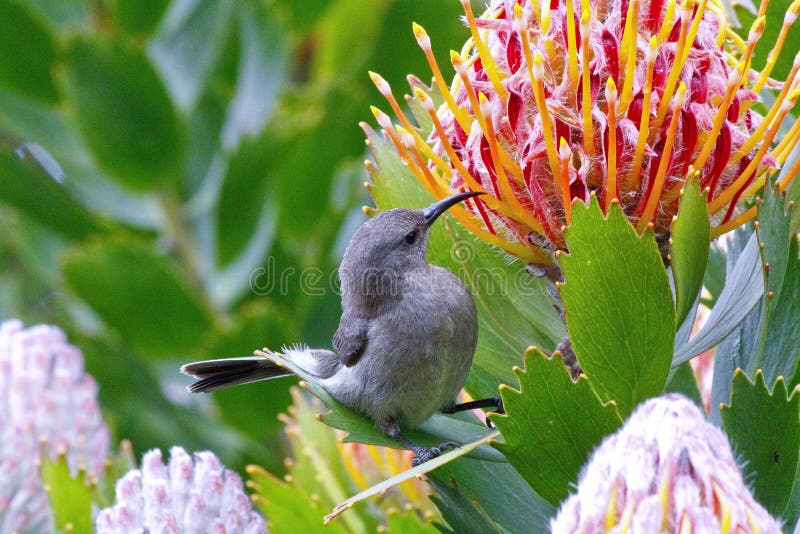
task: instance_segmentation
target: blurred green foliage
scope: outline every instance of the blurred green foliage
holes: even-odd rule
[[[459,20],[461,5],[450,0],[355,0],[290,2],[185,0],[142,2],[130,0],[74,1],[0,0],[0,246],[0,319],[17,317],[29,324],[45,322],[60,325],[84,352],[89,371],[98,379],[105,416],[119,438],[130,438],[138,455],[150,447],[210,448],[234,469],[255,461],[280,474],[287,449],[276,414],[286,410],[292,378],[194,399],[182,390],[187,380],[176,371],[181,363],[202,358],[249,354],[254,348],[297,342],[328,346],[340,314],[334,275],[347,240],[362,216],[365,147],[359,121],[370,119],[369,106],[382,100],[366,73],[377,69],[397,88],[405,84],[405,74],[429,72],[411,32],[412,19],[430,28],[438,55],[461,46],[467,32]]]

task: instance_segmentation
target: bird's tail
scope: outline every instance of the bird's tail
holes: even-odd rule
[[[209,392],[225,387],[252,382],[291,375],[290,371],[260,356],[252,356],[201,361],[188,364],[181,367],[181,372],[198,379],[187,388],[192,393]]]

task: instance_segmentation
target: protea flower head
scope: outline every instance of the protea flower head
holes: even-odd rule
[[[169,461],[165,466],[160,450],[151,450],[144,455],[141,469],[131,470],[116,482],[116,501],[114,505],[101,511],[96,520],[96,533],[101,534],[120,534],[134,532],[187,533],[252,534],[267,532],[262,517],[253,511],[250,500],[244,492],[241,478],[234,472],[225,468],[214,454],[208,451],[195,453],[193,458],[182,447],[172,447]]]
[[[668,532],[781,533],[780,525],[756,502],[744,483],[725,435],[705,418],[693,403],[681,395],[668,394],[642,403],[617,433],[605,439],[592,456],[581,475],[577,491],[564,502],[551,525],[553,534],[580,532]]]
[[[54,459],[64,453],[72,475],[76,475],[81,468],[91,477],[98,478],[103,471],[110,443],[110,432],[103,422],[97,399],[97,386],[92,377],[84,372],[82,353],[67,342],[65,334],[56,327],[42,325],[25,329],[21,321],[12,320],[0,323],[0,532],[53,532],[53,519],[48,500],[39,472],[39,464],[43,453]]]
[[[716,236],[755,217],[756,208],[744,209],[739,202],[761,188],[767,176],[783,163],[800,136],[798,125],[774,144],[779,126],[800,95],[796,78],[800,65],[798,56],[785,82],[769,79],[789,29],[800,11],[800,2],[795,2],[785,16],[779,36],[761,73],[751,70],[752,53],[765,28],[765,0],[746,41],[732,31],[719,0],[551,0],[493,0],[483,14],[475,18],[468,0],[462,0],[471,37],[460,51],[451,51],[450,60],[456,73],[450,84],[431,51],[431,40],[422,27],[414,25],[414,34],[432,69],[434,80],[432,90],[410,76],[414,96],[432,121],[432,131],[421,131],[407,118],[387,82],[377,74],[370,75],[400,121],[396,126],[388,115],[373,107],[377,120],[406,163],[435,198],[441,198],[455,191],[473,190],[489,193],[466,201],[467,210],[457,207],[451,211],[472,233],[514,255],[537,264],[552,264],[551,251],[565,247],[562,228],[571,222],[571,203],[596,194],[604,211],[617,201],[641,234],[651,224],[660,245],[666,244],[683,183],[690,177],[696,178],[705,192]],[[778,93],[763,117],[752,108],[761,90]],[[784,174],[780,187],[785,188],[798,169]]]

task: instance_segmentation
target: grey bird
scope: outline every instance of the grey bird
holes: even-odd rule
[[[456,444],[447,442],[431,449],[412,444],[399,428],[413,428],[438,411],[447,413],[476,408],[495,407],[502,412],[502,405],[498,397],[459,404],[454,402],[467,377],[476,346],[478,329],[475,305],[468,290],[458,277],[445,269],[427,262],[428,231],[436,219],[452,206],[479,193],[467,192],[451,196],[420,210],[398,208],[382,212],[362,224],[349,243],[339,269],[342,292],[342,315],[332,343],[333,351],[299,346],[284,349],[284,357],[317,378],[320,384],[338,401],[372,419],[380,430],[414,452],[414,466],[435,457]],[[226,386],[290,375],[290,371],[260,356],[203,361],[184,365],[180,371],[199,379],[187,388],[192,392],[209,392]]]

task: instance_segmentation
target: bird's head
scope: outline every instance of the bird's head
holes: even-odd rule
[[[405,274],[427,264],[427,249],[429,229],[438,217],[455,204],[482,193],[466,192],[450,196],[422,209],[397,208],[381,212],[367,221],[358,229],[347,247],[339,272],[344,292],[357,288],[372,287],[376,283],[380,286],[390,285],[402,279]]]

